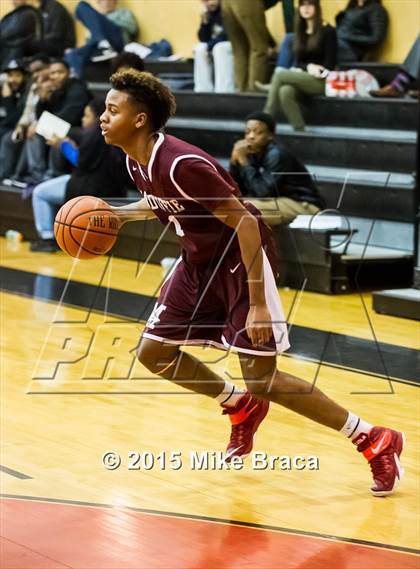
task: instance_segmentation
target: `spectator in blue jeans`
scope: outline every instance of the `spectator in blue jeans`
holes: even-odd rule
[[[99,123],[99,117],[105,109],[104,100],[94,99],[87,104],[82,121],[82,130],[72,129],[71,137],[63,140],[56,138],[49,141],[50,145],[59,148],[68,161],[75,167],[71,174],[60,176],[41,183],[35,187],[32,196],[32,201],[35,223],[39,239],[31,244],[31,252],[54,252],[59,250],[54,238],[54,222],[57,211],[65,202],[75,197],[85,195],[91,195],[103,197],[121,197],[130,183],[125,166],[125,156],[121,150],[106,144],[102,135]]]
[[[91,35],[84,46],[67,51],[65,57],[76,77],[82,77],[85,65],[90,61],[102,61],[111,59],[121,52],[126,44],[135,39],[138,33],[138,25],[134,15],[128,8],[117,8],[118,0],[96,0],[97,10],[83,0],[76,7],[75,17],[80,20]]]

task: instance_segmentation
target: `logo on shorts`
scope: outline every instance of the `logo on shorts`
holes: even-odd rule
[[[162,312],[166,310],[167,306],[162,304],[160,305],[156,303],[146,325],[149,328],[154,329],[155,325],[159,323]]]
[[[231,274],[234,274],[239,267],[240,267],[241,263],[239,263],[232,269],[230,269]]]

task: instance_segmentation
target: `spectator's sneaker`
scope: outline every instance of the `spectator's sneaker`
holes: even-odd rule
[[[35,252],[43,252],[54,253],[59,251],[59,247],[54,239],[41,239],[31,243],[30,247],[30,251]]]
[[[90,59],[93,62],[99,62],[108,60],[113,58],[119,54],[112,48],[112,47],[108,41],[103,40],[98,43],[97,48],[94,53]]]
[[[244,458],[252,451],[254,436],[260,424],[267,414],[269,407],[269,402],[265,400],[261,400],[246,392],[237,403],[234,407],[224,406],[223,414],[228,414],[232,425],[230,440],[226,450],[225,461],[230,462],[233,456],[238,456]]]
[[[29,185],[25,182],[16,178],[6,178],[1,181],[2,185],[10,187],[15,187],[20,189],[24,189]]]
[[[379,426],[374,426],[368,434],[363,433],[352,442],[356,445],[358,451],[362,453],[368,461],[370,465],[373,477],[374,483],[370,490],[374,496],[385,496],[394,492],[404,475],[404,470],[399,459],[405,443],[405,437],[403,433],[399,432]]]
[[[402,98],[405,96],[405,92],[399,90],[390,84],[378,89],[369,91],[369,95],[375,98]]]

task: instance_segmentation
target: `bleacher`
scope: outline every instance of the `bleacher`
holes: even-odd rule
[[[275,232],[283,269],[279,279],[282,285],[329,293],[345,292],[360,287],[379,287],[410,286],[412,281],[415,207],[415,182],[418,103],[407,98],[399,100],[352,99],[348,100],[321,97],[304,102],[308,131],[297,134],[281,119],[275,136],[303,161],[316,178],[330,213],[323,214],[320,227],[305,225],[304,220],[287,228],[276,228]],[[167,132],[203,148],[226,165],[234,142],[243,136],[244,119],[251,111],[263,109],[265,95],[239,95],[197,94],[190,90],[192,78],[192,62],[157,62],[148,64],[148,70],[160,75],[175,91],[178,108],[177,114],[168,124]],[[125,227],[114,251],[116,255],[157,261],[166,256],[175,256],[178,250],[175,238],[168,234],[155,245],[162,229],[152,222],[147,224],[130,224]],[[20,201],[20,191],[2,187],[0,227],[2,233],[9,228],[20,229],[29,240],[35,237],[31,216],[30,203]],[[90,67],[88,77],[92,91],[106,93],[107,68],[104,64]],[[375,64],[374,72],[382,85],[395,71],[395,66]],[[332,222],[324,222],[329,215]]]

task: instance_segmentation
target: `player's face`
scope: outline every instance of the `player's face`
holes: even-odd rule
[[[126,146],[129,141],[138,134],[139,120],[139,115],[138,110],[132,103],[128,94],[117,90],[111,89],[106,98],[106,107],[105,111],[100,118],[100,125],[105,141],[109,144],[122,147]]]
[[[273,135],[270,131],[265,123],[257,120],[250,120],[246,122],[245,138],[251,153],[257,154],[263,151],[271,141],[273,139]]]

